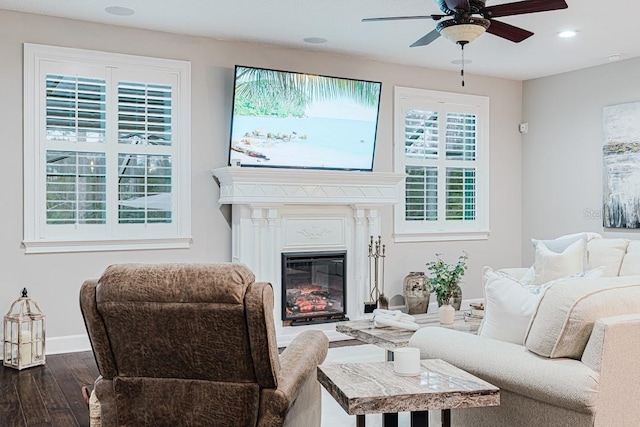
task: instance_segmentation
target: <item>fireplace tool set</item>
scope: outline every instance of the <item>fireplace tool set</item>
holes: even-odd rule
[[[384,262],[386,249],[386,245],[381,243],[381,235],[374,243],[374,237],[370,236],[369,252],[368,256],[369,260],[369,301],[364,302],[364,313],[372,313],[377,308],[388,309],[389,301],[387,297],[384,293]]]

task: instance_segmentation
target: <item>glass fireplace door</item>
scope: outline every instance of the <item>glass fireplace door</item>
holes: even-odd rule
[[[282,253],[282,319],[285,325],[305,324],[345,320],[346,294],[346,252],[307,252],[303,253]]]

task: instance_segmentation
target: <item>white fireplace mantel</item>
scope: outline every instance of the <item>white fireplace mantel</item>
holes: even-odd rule
[[[219,204],[232,204],[232,261],[244,263],[254,272],[257,280],[271,282],[274,290],[274,315],[279,346],[284,346],[308,326],[284,327],[281,320],[282,297],[281,284],[281,254],[289,252],[320,251],[347,251],[347,316],[351,319],[362,318],[364,303],[368,298],[369,261],[367,256],[370,238],[381,234],[378,212],[382,206],[398,203],[405,174],[347,171],[238,167],[224,167],[211,171],[220,186]],[[333,324],[313,324],[310,328],[324,330],[331,340],[345,338],[337,333]]]
[[[220,204],[306,204],[379,205],[395,204],[398,200],[399,185],[404,181],[404,174],[350,171],[235,167],[226,167],[212,170],[220,185]]]

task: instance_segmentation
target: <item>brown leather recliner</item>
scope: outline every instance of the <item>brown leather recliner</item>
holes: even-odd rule
[[[327,337],[320,331],[303,331],[279,356],[277,348],[273,315],[273,290],[269,283],[256,283],[252,272],[242,264],[222,263],[218,264],[121,264],[108,267],[99,280],[87,280],[80,290],[80,305],[101,376],[96,380],[94,389],[101,406],[102,427],[121,426],[208,426],[320,426],[321,410],[321,389],[316,377],[317,365],[324,361],[328,347]]]

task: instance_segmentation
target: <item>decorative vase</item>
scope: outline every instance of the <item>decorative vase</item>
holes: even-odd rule
[[[460,310],[462,299],[462,288],[456,284],[452,286],[452,292],[449,303],[453,306],[454,310]],[[446,298],[442,298],[438,297],[437,300],[439,308],[440,307],[445,304]]]
[[[405,304],[407,308],[408,314],[422,314],[427,312],[430,298],[430,292],[426,288],[428,279],[423,272],[411,272],[403,279],[403,295],[405,300]]]
[[[455,310],[450,303],[446,303],[439,307],[439,319],[441,325],[450,325],[454,324]]]

